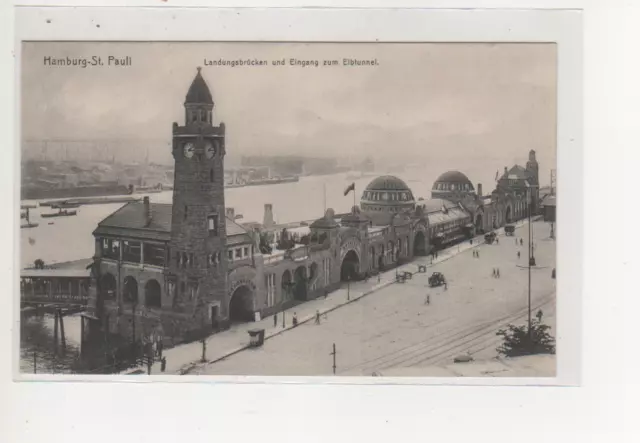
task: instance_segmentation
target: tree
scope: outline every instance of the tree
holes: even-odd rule
[[[507,329],[501,329],[495,334],[504,338],[503,342],[497,349],[498,353],[510,357],[538,354],[555,354],[555,339],[549,333],[550,326],[546,325],[542,323],[542,312],[539,311],[536,319],[533,319],[531,325],[531,334],[529,334],[527,325],[518,326],[511,324],[507,325]]]
[[[37,259],[34,261],[34,265],[35,269],[44,269],[45,265],[44,261],[41,259]]]

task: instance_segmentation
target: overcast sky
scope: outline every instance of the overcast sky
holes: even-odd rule
[[[556,130],[556,45],[549,44],[319,44],[224,43],[24,43],[22,54],[22,119],[24,140],[65,139],[126,139],[170,141],[172,122],[182,122],[184,97],[199,65],[215,100],[215,119],[227,124],[228,150],[238,153],[336,155],[369,153],[415,154],[428,157],[445,153],[450,156],[500,157],[524,162],[529,148],[538,151],[540,159],[550,164],[555,160]],[[378,58],[378,67],[203,67],[204,59],[293,59]],[[106,60],[109,55],[132,57],[132,67],[64,67],[44,66],[44,57],[90,57],[96,55]]]

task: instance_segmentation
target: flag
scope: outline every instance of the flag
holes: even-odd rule
[[[351,191],[355,191],[355,183],[353,183],[347,187],[344,192],[344,196],[347,196]]]

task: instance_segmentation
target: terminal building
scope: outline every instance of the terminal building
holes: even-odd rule
[[[224,188],[225,124],[214,125],[214,103],[208,86],[198,69],[184,101],[184,125],[174,123],[172,151],[175,161],[173,204],[151,203],[148,198],[127,204],[100,222],[94,232],[95,248],[89,306],[97,320],[94,325],[101,333],[141,339],[153,335],[162,336],[172,344],[228,327],[231,323],[253,321],[334,290],[344,282],[358,280],[432,253],[438,249],[526,217],[528,213],[528,195],[537,206],[538,166],[534,151],[530,152],[527,167],[515,166],[505,170],[493,192],[486,194],[459,171],[444,172],[434,183],[430,200],[417,199],[402,178],[385,176],[374,178],[364,191],[359,204],[346,214],[337,214],[329,208],[318,220],[280,226],[273,222],[271,205],[266,203],[264,223],[237,223],[233,208],[225,207]]]

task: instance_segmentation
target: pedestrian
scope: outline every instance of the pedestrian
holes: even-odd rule
[[[518,243],[518,239],[516,238],[514,240],[517,247]]]
[[[274,327],[277,327],[278,321],[278,317],[276,312],[273,317],[274,321]],[[325,297],[326,299],[326,294]]]
[[[469,242],[470,245],[474,244],[473,243],[473,239],[470,239]]]
[[[539,309],[536,314],[536,316],[538,320],[538,322],[540,322],[543,315],[543,312]]]
[[[444,290],[446,291],[448,287],[447,281],[445,279],[444,284]]]
[[[293,326],[296,327],[298,325],[297,314],[294,312],[293,316],[292,321]]]
[[[328,296],[329,291],[326,289],[325,288],[324,295],[325,300]]]
[[[523,244],[523,240],[521,237],[520,242],[521,247]]]
[[[496,268],[493,268],[492,271],[492,277],[495,278],[496,278]]]
[[[316,310],[315,323],[315,324],[319,325],[320,323],[320,314],[319,310]]]
[[[519,260],[521,256],[521,252],[519,251],[518,250],[517,255],[517,256]]]
[[[497,278],[500,278],[500,272],[499,268],[496,268],[496,274]]]
[[[163,372],[164,373],[166,369],[166,365],[167,361],[166,362],[166,357],[162,357],[161,362],[161,372]]]
[[[425,298],[425,302],[424,303],[425,305],[429,305],[430,303],[430,296],[428,293]]]
[[[367,283],[369,278],[369,273],[367,272],[366,271],[365,276],[364,280],[366,284]]]
[[[500,244],[499,243],[499,239],[497,236],[495,240],[496,241],[496,245]]]
[[[378,273],[377,280],[377,281],[379,284],[381,280],[381,276],[380,273]]]
[[[162,355],[163,351],[163,339],[161,338],[159,338],[157,346],[158,356],[161,360],[163,357]]]

